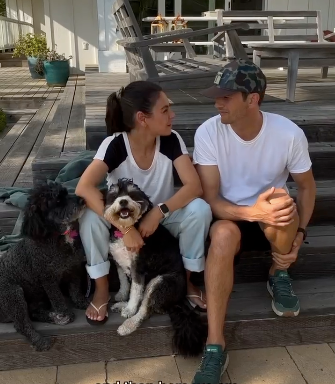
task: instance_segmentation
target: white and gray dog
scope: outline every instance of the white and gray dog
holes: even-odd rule
[[[110,252],[116,264],[120,282],[120,288],[115,297],[117,303],[112,306],[112,311],[121,313],[123,317],[127,318],[118,329],[118,335],[127,335],[135,331],[145,319],[149,318],[154,313],[167,313],[170,317],[174,331],[173,344],[179,354],[189,356],[199,355],[203,350],[206,334],[206,327],[202,322],[199,314],[195,312],[186,304],[185,299],[187,290],[186,279],[186,273],[179,247],[179,242],[161,223],[155,232],[150,236],[144,239],[145,244],[138,253],[129,252],[123,242],[122,234],[113,225],[111,231]],[[119,179],[117,184],[111,185],[106,195],[105,210],[104,215],[107,220],[123,227],[128,227],[133,225],[137,228],[142,219],[153,206],[149,198],[138,186],[128,179]]]

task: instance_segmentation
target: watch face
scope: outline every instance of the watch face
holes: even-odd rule
[[[160,207],[163,213],[166,214],[170,211],[169,210],[168,207],[164,204],[163,203]]]

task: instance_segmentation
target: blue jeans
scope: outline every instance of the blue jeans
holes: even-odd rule
[[[212,219],[212,213],[209,205],[202,199],[198,198],[189,203],[188,205],[174,212],[167,219],[162,219],[161,223],[167,228],[172,235],[179,239],[180,248],[183,259],[185,269],[195,272],[200,272],[204,270],[205,262],[204,247]],[[110,262],[108,259],[109,245],[110,234],[109,230],[111,226],[109,222],[91,210],[87,208],[85,212],[79,221],[79,229],[81,238],[87,259],[87,263],[86,268],[89,275],[92,279],[96,279],[109,274]]]

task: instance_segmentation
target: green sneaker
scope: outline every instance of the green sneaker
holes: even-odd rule
[[[267,288],[269,292],[273,299],[272,302],[272,308],[275,313],[279,316],[290,317],[298,315],[300,311],[300,307],[299,300],[293,291],[291,283],[291,279],[287,272],[280,270],[276,270],[274,276],[269,276],[267,284]]]
[[[210,344],[205,347],[201,362],[197,371],[193,379],[192,384],[219,384],[221,379],[222,375],[227,368],[229,363],[229,357],[226,350],[222,350],[222,346],[215,344]]]

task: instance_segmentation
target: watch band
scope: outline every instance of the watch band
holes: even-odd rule
[[[304,229],[300,227],[297,229],[297,232],[302,232],[303,234],[303,240],[305,240],[307,236],[307,231]]]

